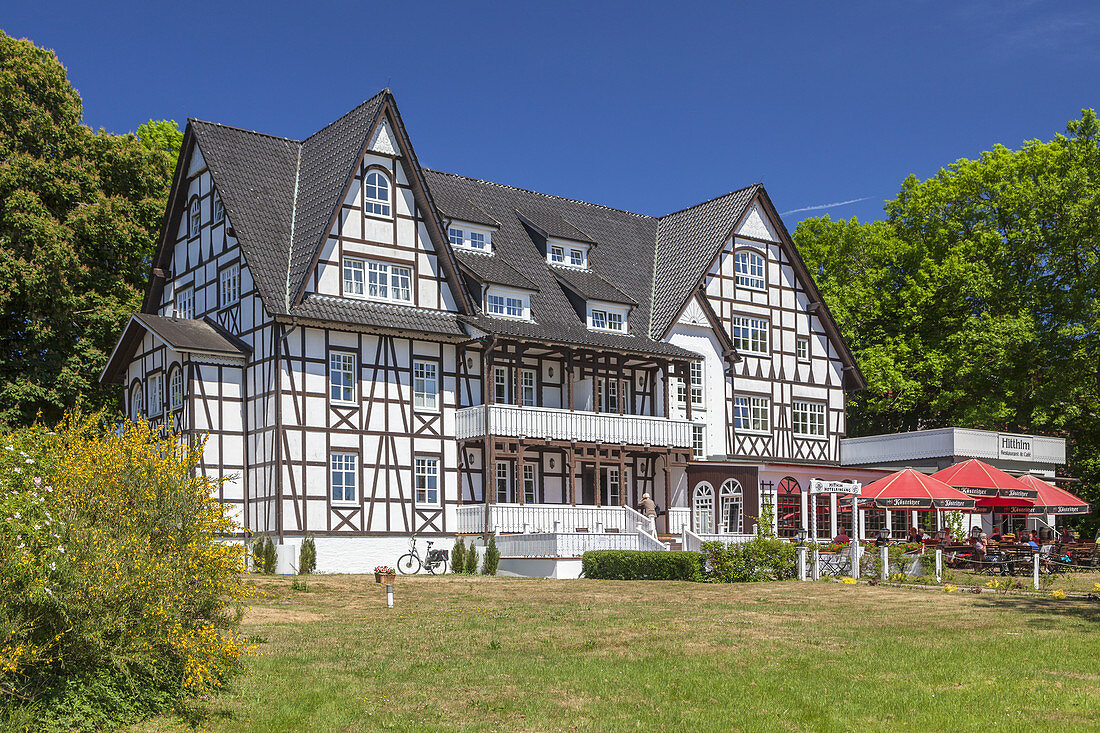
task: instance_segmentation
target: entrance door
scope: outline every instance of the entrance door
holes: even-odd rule
[[[595,470],[593,465],[583,465],[581,473],[581,504],[590,505],[595,505]]]

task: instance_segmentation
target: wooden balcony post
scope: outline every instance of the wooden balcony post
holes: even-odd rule
[[[670,468],[671,452],[666,450],[663,469],[665,481],[665,511],[666,533],[668,528],[668,512],[671,507],[671,473]]]
[[[458,444],[459,457],[457,469],[458,477],[458,482],[457,503],[459,507],[463,504],[463,484],[468,472],[466,445],[465,441],[459,441]]]
[[[618,474],[620,497],[620,506],[626,506],[626,491],[625,472],[623,454],[623,447],[620,446],[619,451],[618,470]]]
[[[513,386],[512,403],[518,406],[522,406],[522,382],[521,378],[522,368],[522,350],[517,346],[515,352],[515,357],[513,363]]]
[[[567,482],[571,505],[576,506],[575,467],[575,443],[569,447],[567,454]]]
[[[690,422],[693,417],[693,387],[690,375],[690,364],[685,370],[683,379],[685,384],[685,386],[686,419]]]
[[[594,492],[595,496],[595,505],[600,508],[601,504],[601,492],[602,488],[601,483],[601,446],[597,442],[595,454],[595,471],[594,480],[595,488]]]
[[[514,482],[515,489],[517,496],[517,503],[522,505],[525,504],[525,491],[523,467],[524,461],[524,447],[522,438],[517,440],[516,476]]]
[[[568,408],[571,412],[575,410],[574,381],[575,381],[573,352],[569,352],[567,359],[567,390]]]
[[[667,360],[661,363],[663,390],[663,407],[666,419],[671,420],[671,412],[669,400],[670,394],[670,364]]]

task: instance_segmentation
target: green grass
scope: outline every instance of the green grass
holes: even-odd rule
[[[202,703],[200,727],[210,731],[360,731],[377,730],[564,731],[709,730],[738,731],[972,731],[1100,730],[1100,602],[846,585],[831,582],[716,585],[668,582],[561,581],[492,578],[398,578],[395,609],[385,609],[384,596],[371,577],[315,575],[304,590],[293,590],[291,578],[256,579],[265,594],[245,616],[244,631],[260,640],[250,672],[221,695]],[[188,730],[182,722],[162,718],[131,729],[135,732]]]

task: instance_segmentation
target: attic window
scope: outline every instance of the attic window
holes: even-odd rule
[[[367,175],[364,186],[364,209],[366,214],[390,217],[391,212],[390,199],[390,181],[382,172],[375,170]]]
[[[755,290],[766,290],[764,258],[756,252],[744,250],[736,253],[735,257],[736,279],[738,287],[743,287]]]
[[[224,207],[219,194],[215,191],[213,195],[213,204],[212,209],[213,221],[215,224],[220,223],[224,220]]]
[[[487,289],[485,297],[485,311],[488,316],[521,320],[530,320],[530,296],[528,292],[501,288],[494,286]]]
[[[619,333],[624,333],[626,329],[628,309],[620,306],[601,303],[590,305],[588,309],[588,328],[592,330],[607,331]]]
[[[588,269],[588,263],[589,245],[581,244],[562,240],[554,241],[547,241],[546,258],[548,264],[579,269]]]
[[[198,198],[192,198],[189,208],[189,225],[188,236],[191,238],[198,237],[201,225],[201,210]]]
[[[491,231],[466,225],[462,227],[451,226],[448,231],[449,241],[452,246],[487,254],[491,252]]]

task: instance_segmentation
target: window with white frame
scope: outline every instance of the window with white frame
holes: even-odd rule
[[[366,177],[364,184],[364,208],[366,214],[389,217],[391,213],[391,198],[390,194],[391,188],[389,178],[379,170],[372,170]]]
[[[510,403],[509,395],[511,391],[508,376],[508,370],[504,367],[498,366],[494,368],[494,402],[500,404],[506,404]]]
[[[344,295],[363,297],[365,293],[366,264],[364,260],[346,257],[344,258],[342,270],[343,276],[343,291]]]
[[[826,436],[826,409],[824,403],[794,400],[792,404],[792,429],[795,436],[804,437],[820,438]]]
[[[742,529],[743,490],[740,483],[734,479],[727,479],[721,486],[719,492],[721,522],[723,531],[729,533],[740,533]]]
[[[329,369],[330,397],[331,401],[341,403],[353,403],[355,399],[355,367],[356,357],[354,353],[338,351],[331,351],[330,356]]]
[[[593,309],[591,313],[591,321],[590,326],[594,329],[607,330],[607,315],[606,311],[595,309]]]
[[[485,303],[486,313],[491,316],[514,319],[529,319],[529,296],[517,292],[497,290],[491,288],[486,290]]]
[[[734,428],[738,431],[746,431],[766,433],[770,431],[770,399],[766,397],[748,396],[736,396],[734,400]]]
[[[618,332],[623,332],[625,325],[624,318],[621,313],[609,311],[607,316],[608,330]]]
[[[452,246],[464,246],[464,235],[463,230],[455,227],[449,227],[448,232],[449,242]]]
[[[175,317],[183,319],[194,319],[195,315],[194,308],[194,288],[189,286],[178,290],[175,299]]]
[[[796,337],[796,357],[799,362],[810,362],[810,346],[809,339],[805,337]]]
[[[600,412],[609,413],[618,413],[619,409],[619,395],[620,391],[619,380],[615,378],[610,378],[602,377],[597,380],[598,402]]]
[[[198,198],[193,198],[190,204],[189,211],[189,223],[188,234],[189,238],[194,238],[198,236],[201,228],[201,207]]]
[[[224,211],[224,206],[219,194],[215,191],[213,195],[212,212],[212,219],[215,224],[220,223],[224,220],[225,216]]]
[[[736,281],[738,286],[761,291],[766,289],[765,272],[765,261],[763,256],[756,252],[747,250],[740,250],[735,255]]]
[[[569,250],[569,263],[571,267],[586,268],[587,266],[587,251],[581,248],[571,247]]]
[[[176,410],[181,408],[183,404],[183,383],[182,370],[177,366],[172,368],[169,374],[169,384],[168,388],[169,396],[169,406],[171,410]]]
[[[703,459],[705,456],[705,425],[695,423],[692,427],[692,451],[694,459]]]
[[[523,483],[524,499],[525,503],[532,504],[536,503],[536,464],[528,463],[523,464]]]
[[[593,330],[601,330],[621,333],[625,331],[626,317],[626,309],[617,309],[613,307],[600,305],[602,306],[590,306],[588,310],[589,316],[589,328]]]
[[[148,416],[158,416],[162,414],[164,405],[163,401],[164,377],[162,373],[157,373],[150,376],[148,380],[149,389],[148,402]]]
[[[365,297],[372,299],[396,302],[411,302],[411,268],[385,262],[352,258],[344,258],[344,293],[351,295],[363,295],[362,273],[365,267],[366,277]]]
[[[415,462],[415,482],[416,504],[422,506],[436,506],[440,505],[439,480],[439,458],[426,458],[416,457]]]
[[[508,503],[509,498],[510,470],[510,464],[505,461],[500,461],[496,463],[495,478],[495,482],[497,498],[497,503]]]
[[[131,388],[131,416],[132,420],[136,421],[144,417],[143,408],[143,387],[140,381],[136,381]]]
[[[704,365],[701,360],[691,361],[690,368],[691,392],[691,397],[693,405],[704,406]]]
[[[748,317],[734,316],[732,320],[733,330],[733,342],[736,350],[743,353],[768,354],[768,320]]]
[[[469,246],[476,250],[484,250],[487,248],[486,235],[481,232],[471,231],[470,233]]]
[[[536,406],[536,375],[534,370],[524,369],[520,373],[521,389],[520,404],[523,406]]]
[[[219,307],[223,308],[237,303],[240,297],[240,273],[238,264],[234,263],[223,269],[219,273]]]
[[[438,378],[438,363],[433,361],[422,361],[418,360],[413,362],[413,381],[414,407],[420,409],[434,410],[438,409],[438,395],[439,391]]]
[[[330,455],[330,478],[332,497],[332,502],[347,503],[355,503],[357,495],[357,454],[349,452],[335,452]]]
[[[554,245],[549,248],[548,261],[552,264],[565,264],[565,249],[561,246]]]
[[[702,534],[710,534],[714,532],[714,490],[711,484],[705,481],[697,484],[693,491],[692,500],[692,516],[694,532]]]
[[[463,228],[453,226],[448,229],[448,236],[450,244],[455,247],[459,247],[487,254],[490,250],[491,240],[491,233],[485,231],[467,227]]]
[[[607,471],[607,506],[614,506],[620,505],[622,498],[622,485],[620,473],[617,468],[609,468]]]

